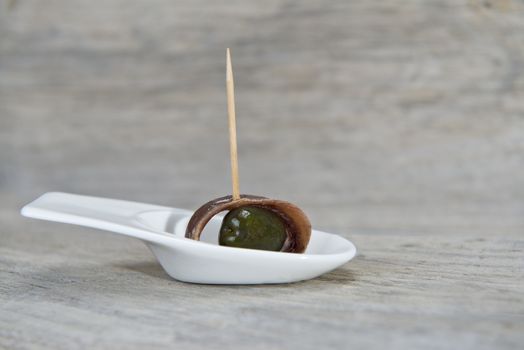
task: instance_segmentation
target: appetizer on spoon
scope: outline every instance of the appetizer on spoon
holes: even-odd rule
[[[232,181],[232,195],[211,200],[195,211],[188,224],[185,237],[196,240],[200,240],[201,233],[211,218],[220,212],[229,211],[223,220],[220,230],[219,244],[224,246],[296,253],[303,253],[308,245],[311,234],[311,225],[307,217],[302,210],[292,203],[253,195],[240,195],[239,184],[236,127],[236,120],[233,76],[230,51],[228,47],[226,54],[226,81],[230,150]]]
[[[228,50],[227,82],[233,188],[233,195],[212,200],[193,213],[187,210],[142,203],[53,192],[47,193],[22,208],[22,216],[89,227],[140,239],[148,246],[166,272],[172,277],[181,281],[197,283],[226,284],[288,283],[313,278],[339,267],[355,256],[356,248],[351,242],[337,235],[313,230],[305,214],[296,206],[287,202],[256,196],[239,194],[237,162],[233,78]],[[223,211],[229,211],[224,218],[217,214]]]

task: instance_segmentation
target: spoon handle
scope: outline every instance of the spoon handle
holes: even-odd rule
[[[162,244],[173,240],[173,236],[161,231],[156,232],[149,228],[143,226],[137,219],[138,214],[153,210],[168,210],[174,213],[177,209],[154,205],[135,202],[111,199],[56,192],[49,192],[23,207],[21,211],[22,216],[51,221],[72,224],[94,228],[117,233],[138,238],[150,242]],[[191,214],[183,210],[176,214]]]

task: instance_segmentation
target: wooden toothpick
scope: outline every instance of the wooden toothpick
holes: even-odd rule
[[[229,48],[226,49],[226,81],[227,99],[227,103],[229,126],[230,154],[232,178],[232,199],[236,200],[240,199],[238,165],[237,145],[236,128],[235,100],[234,95],[234,82]]]

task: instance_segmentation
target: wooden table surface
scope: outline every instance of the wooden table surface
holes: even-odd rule
[[[3,0],[0,12],[0,349],[221,349],[323,349],[327,348],[380,349],[515,349],[524,347],[524,48],[524,3],[515,0],[467,1],[287,1],[241,2],[108,0],[103,2]],[[93,230],[21,218],[19,207],[47,191],[62,191],[140,201],[190,209],[230,191],[225,94],[224,50],[231,46],[236,81],[241,191],[294,201],[307,212],[316,228],[337,233],[355,242],[360,254],[350,263],[319,278],[294,284],[251,286],[209,286],[182,283],[169,278],[141,242]]]

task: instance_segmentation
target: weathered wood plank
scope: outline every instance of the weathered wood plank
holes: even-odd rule
[[[3,302],[0,320],[0,345],[10,348],[18,344],[57,348],[93,347],[110,348],[116,343],[124,347],[180,345],[203,348],[212,344],[218,348],[223,346],[242,347],[252,343],[255,348],[266,348],[279,343],[284,348],[293,348],[298,344],[307,349],[331,346],[383,346],[387,344],[394,348],[419,347],[444,348],[454,344],[469,348],[517,347],[523,340],[524,316],[522,237],[494,238],[479,235],[433,236],[422,238],[391,235],[351,235],[363,254],[343,268],[315,280],[291,285],[223,287],[190,285],[170,280],[152,259],[147,249],[136,242],[72,228],[72,233],[85,234],[78,238],[61,233],[47,233],[52,237],[41,246],[15,250],[2,248],[0,288]],[[32,237],[38,241],[46,232],[40,232]]]

